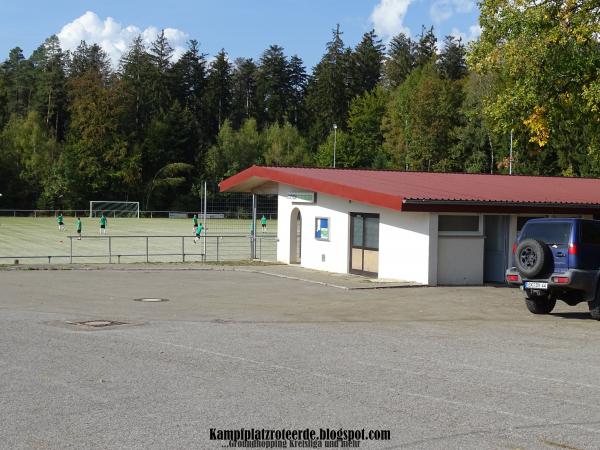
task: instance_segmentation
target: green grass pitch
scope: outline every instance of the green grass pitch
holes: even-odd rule
[[[181,261],[182,237],[151,237],[155,236],[184,236],[185,253],[202,253],[204,246],[202,240],[194,245],[193,224],[191,219],[165,219],[108,218],[107,234],[112,237],[110,247],[113,263],[119,260],[119,255],[136,254],[143,254],[143,256],[120,256],[120,262],[145,262],[146,238],[124,238],[116,236],[150,236],[148,243],[148,253],[175,253],[168,256],[150,256],[150,262],[174,262]],[[52,258],[52,263],[69,263],[70,241],[68,237],[76,235],[75,218],[65,217],[66,230],[60,232],[55,217],[34,218],[0,217],[0,258],[0,264],[12,264],[14,259],[21,257],[20,263],[48,263],[47,256],[64,256],[68,258]],[[251,219],[208,219],[206,225],[206,261],[216,261],[218,251],[219,260],[246,260],[250,258],[250,239]],[[109,261],[109,248],[108,239],[90,238],[100,236],[99,219],[82,218],[82,241],[73,239],[73,263],[103,263]],[[276,260],[276,238],[277,220],[270,220],[267,225],[267,231],[263,233],[259,221],[257,223],[257,256],[264,260]],[[186,255],[186,261],[202,261],[202,255]],[[27,256],[39,256],[44,258],[36,259],[22,258]]]

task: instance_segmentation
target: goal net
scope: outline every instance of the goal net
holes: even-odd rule
[[[107,217],[128,217],[139,218],[139,202],[117,201],[90,201],[90,218],[99,217],[103,214]]]

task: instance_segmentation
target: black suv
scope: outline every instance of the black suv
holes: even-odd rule
[[[507,282],[512,285],[518,285],[525,291],[527,308],[534,314],[546,314],[551,312],[558,299],[572,306],[584,301],[588,302],[590,313],[594,319],[600,320],[600,293],[598,287],[600,276],[600,221],[579,219],[557,219],[532,219],[526,223],[513,247],[513,267],[507,270],[506,275]]]

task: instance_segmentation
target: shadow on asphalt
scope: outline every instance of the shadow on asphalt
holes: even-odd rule
[[[590,314],[589,313],[581,312],[561,312],[559,313],[552,313],[549,315],[554,316],[555,316],[567,319],[591,320],[593,320]]]
[[[485,282],[483,285],[486,287],[497,288],[516,289],[514,288],[519,289],[517,288],[519,287],[510,285],[504,282],[499,283],[489,282]]]

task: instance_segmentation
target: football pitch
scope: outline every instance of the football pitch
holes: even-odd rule
[[[14,217],[0,217],[0,264],[12,264],[16,258],[21,263],[48,263],[48,255],[51,263],[69,263],[72,251],[73,263],[82,263],[129,262],[146,262],[146,250],[150,262],[181,262],[183,249],[186,262],[201,261],[249,260],[251,253],[251,219],[208,219],[204,231],[206,235],[206,254],[204,259],[204,238],[195,244],[192,219],[177,219],[157,218],[153,219],[119,218],[108,219],[107,236],[100,236],[99,219],[82,218],[82,240],[68,238],[76,235],[75,218],[65,217],[65,231],[59,231],[55,217],[32,218]],[[274,260],[276,255],[276,238],[277,220],[270,220],[264,233],[258,221],[257,226],[257,259]]]

